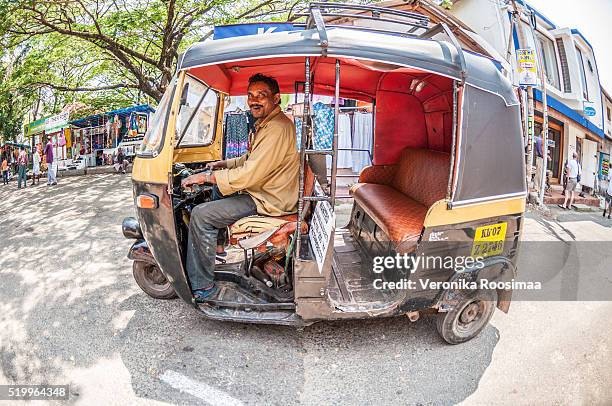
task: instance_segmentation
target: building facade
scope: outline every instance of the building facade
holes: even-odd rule
[[[450,12],[486,40],[500,55],[506,55],[510,46],[511,56],[508,61],[513,67],[511,74],[514,84],[518,86],[516,49],[535,48],[536,40],[541,48],[546,81],[549,116],[549,160],[548,169],[552,171],[552,183],[562,182],[564,163],[576,151],[583,168],[582,185],[592,189],[598,188],[600,159],[607,145],[604,129],[607,111],[604,106],[595,53],[587,39],[576,29],[557,26],[541,13],[522,0],[515,1],[521,18],[512,30],[512,16],[513,6],[511,0],[461,0],[455,2]],[[533,90],[536,101],[536,135],[542,131],[542,87]],[[534,36],[529,23],[530,14],[534,17],[536,29]]]

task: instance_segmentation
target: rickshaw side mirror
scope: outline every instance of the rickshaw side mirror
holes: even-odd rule
[[[187,104],[187,100],[189,88],[189,83],[185,83],[184,87],[183,88],[181,96],[180,105],[183,106]]]

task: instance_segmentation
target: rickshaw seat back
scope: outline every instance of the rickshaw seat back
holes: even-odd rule
[[[399,253],[411,252],[415,247],[420,237],[427,211],[435,202],[445,198],[450,167],[450,155],[446,153],[421,149],[405,149],[402,153],[398,162],[394,165],[374,166],[366,167],[360,174],[359,183],[351,187],[351,192],[356,202],[385,233]]]
[[[257,246],[264,246],[268,242],[279,249],[288,246],[289,236],[295,232],[297,223],[297,214],[290,214],[285,216],[273,217],[256,215],[243,218],[230,226],[230,243],[234,245],[246,246],[251,247],[251,242],[247,240],[256,238],[260,233],[267,232],[272,229],[276,229],[269,237],[257,242]],[[315,176],[308,163],[305,163],[304,184],[304,196],[312,196],[314,190]],[[308,224],[303,220],[300,225],[301,233],[308,233]],[[309,202],[305,202],[305,219],[309,213]]]

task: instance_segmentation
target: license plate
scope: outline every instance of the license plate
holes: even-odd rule
[[[507,226],[507,222],[495,224],[477,227],[474,239],[471,255],[474,257],[487,257],[500,254],[503,252]]]

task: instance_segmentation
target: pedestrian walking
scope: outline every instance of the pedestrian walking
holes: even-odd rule
[[[44,153],[47,166],[47,175],[48,179],[47,184],[48,186],[53,185],[57,185],[56,176],[53,163],[54,161],[53,145],[50,137],[49,136],[43,152]]]
[[[6,154],[3,154],[2,156],[1,169],[2,173],[3,185],[7,185],[9,183],[8,180],[9,169],[8,166],[8,162]]]
[[[564,209],[569,210],[573,204],[575,195],[574,191],[580,180],[582,172],[581,167],[577,159],[578,155],[575,151],[573,154],[573,159],[569,160],[567,164],[566,169],[568,174],[568,178],[567,185],[565,189],[566,193],[565,198],[563,205],[558,205],[559,207]],[[569,205],[567,204],[569,199]]]
[[[607,189],[605,193],[605,199],[603,215],[605,217],[607,211],[609,220],[611,218],[612,210],[612,171],[609,170],[608,177],[608,185]]]
[[[39,147],[38,144],[35,148],[33,156],[33,169],[32,181],[31,185],[34,186],[35,184],[39,184],[40,178],[40,172],[41,156],[39,151]]]
[[[17,160],[18,168],[18,189],[21,189],[22,181],[25,189],[27,186],[27,167],[28,159],[27,154],[24,147],[20,146]]]

